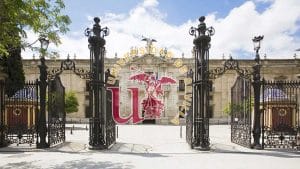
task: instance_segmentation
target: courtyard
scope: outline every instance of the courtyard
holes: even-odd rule
[[[230,142],[230,125],[210,125],[211,151],[199,151],[194,149],[190,149],[185,140],[185,126],[182,127],[182,139],[180,136],[180,126],[156,125],[119,125],[117,142],[110,150],[88,150],[88,130],[86,130],[86,124],[74,124],[74,130],[70,131],[73,125],[68,123],[66,133],[66,142],[53,148],[47,149],[37,149],[33,148],[12,146],[0,149],[0,168],[6,169],[11,168],[31,169],[46,168],[66,168],[71,169],[75,168],[88,169],[96,168],[123,169],[130,169],[134,168],[141,169],[153,168],[158,169],[176,169],[180,168],[189,169],[199,168],[204,169],[224,169],[228,168],[233,169],[248,169],[256,167],[261,168],[284,169],[295,169],[299,167],[300,152],[292,152],[272,150],[256,150],[245,148]]]
[[[16,168],[27,169],[53,168],[80,169],[100,168],[119,169],[179,169],[248,169],[252,168],[290,169],[299,168],[300,160],[300,63],[298,53],[300,49],[299,0],[254,0],[229,2],[228,0],[199,2],[146,0],[135,0],[132,4],[119,0],[105,2],[92,0],[87,3],[82,1],[44,0],[19,1],[1,0],[0,5],[0,164],[0,169]]]

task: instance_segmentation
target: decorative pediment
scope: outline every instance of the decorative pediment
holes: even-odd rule
[[[150,54],[146,54],[140,57],[134,57],[132,61],[128,62],[128,64],[132,64],[147,65],[147,64],[150,65],[165,64],[169,63],[167,62],[169,61],[164,58],[159,56],[155,56]]]

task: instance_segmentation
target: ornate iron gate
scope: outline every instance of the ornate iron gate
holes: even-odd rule
[[[65,94],[65,89],[61,82],[59,76],[55,76],[54,80],[49,80],[48,93],[48,142],[49,146],[52,146],[56,144],[61,143],[65,141],[65,120],[66,116],[65,109],[65,98],[64,100]]]
[[[263,148],[289,149],[295,149],[300,150],[300,113],[299,115],[300,107],[300,82],[290,81],[263,81],[261,101],[263,114],[262,121],[263,130],[262,134],[263,142]]]
[[[112,112],[112,95],[111,91],[107,91],[106,94],[106,103],[107,101],[106,108],[106,114],[105,119],[106,117],[105,123],[106,121],[105,128],[106,132],[105,136],[106,140],[106,145],[108,149],[116,142],[116,125],[114,119],[113,121]]]
[[[219,77],[225,73],[229,70],[235,70],[238,75],[238,77],[231,89],[231,101],[230,105],[231,121],[231,142],[247,147],[251,147],[251,117],[252,103],[254,98],[252,98],[252,90],[251,72],[247,69],[241,69],[237,60],[235,60],[231,57],[225,61],[223,67],[221,67],[210,70],[209,77],[211,79],[215,79]]]
[[[188,144],[189,144],[192,149],[193,147],[193,108],[191,105],[189,109],[185,108],[186,112],[186,140]],[[187,73],[187,77],[193,79],[193,73],[194,72],[190,71]],[[186,88],[188,87],[192,87],[192,84],[188,84],[187,86],[186,84]],[[188,91],[189,90],[185,90],[186,93],[184,94],[187,95],[191,93],[187,93]],[[191,99],[193,100],[193,96]]]
[[[231,102],[230,106],[231,120],[231,142],[250,148],[251,144],[251,113],[253,105],[253,100],[251,92],[251,81],[247,79],[240,77],[238,77],[235,82],[232,88],[231,89]]]
[[[37,115],[39,103],[38,100],[38,85],[36,81],[32,82],[26,82],[23,88],[17,91],[13,96],[7,97],[4,93],[5,87],[11,87],[4,84],[6,83],[1,83],[1,100],[0,135],[0,146],[6,146],[9,144],[14,144],[14,142],[17,146],[20,144],[27,144],[30,146],[36,143],[37,134],[36,131]]]
[[[51,70],[47,72],[48,86],[48,124],[47,122],[48,128],[47,132],[48,138],[48,142],[47,146],[52,146],[57,144],[62,143],[65,141],[65,124],[66,120],[65,103],[65,89],[61,81],[59,76],[65,70],[71,70],[75,74],[81,78],[84,79],[90,79],[91,75],[89,71],[84,69],[80,69],[76,68],[76,63],[72,60],[70,60],[69,55],[68,55],[66,60],[61,61],[61,65],[60,68],[54,69]]]
[[[4,92],[5,91],[4,82],[2,81],[0,81],[0,147],[2,147],[6,146],[5,135],[5,129],[4,120],[5,116],[4,111],[5,111],[4,106],[4,101],[5,97]]]

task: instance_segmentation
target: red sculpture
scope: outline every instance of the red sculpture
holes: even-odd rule
[[[155,119],[160,117],[161,113],[164,108],[164,104],[162,102],[158,97],[163,95],[162,85],[167,84],[173,84],[177,82],[173,79],[169,77],[161,77],[159,80],[158,78],[155,74],[151,74],[141,73],[140,74],[134,75],[130,77],[130,80],[136,80],[140,82],[144,82],[144,83],[146,87],[146,96],[143,100],[142,103],[143,107],[144,119]]]

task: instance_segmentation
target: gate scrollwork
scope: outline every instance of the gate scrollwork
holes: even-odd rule
[[[64,70],[69,70],[73,71],[76,75],[83,79],[91,79],[92,75],[89,70],[87,70],[80,68],[76,68],[76,64],[75,61],[70,59],[69,56],[68,56],[66,60],[61,61],[61,65],[60,68],[53,69],[49,71],[48,72],[48,79],[52,79],[52,81],[55,77],[56,76],[60,75]]]
[[[244,78],[247,79],[251,79],[252,72],[251,71],[247,69],[243,69],[239,67],[239,62],[231,57],[229,59],[224,62],[223,67],[219,67],[211,70],[209,70],[209,79],[215,79],[222,75],[228,70],[235,70],[239,76]]]

